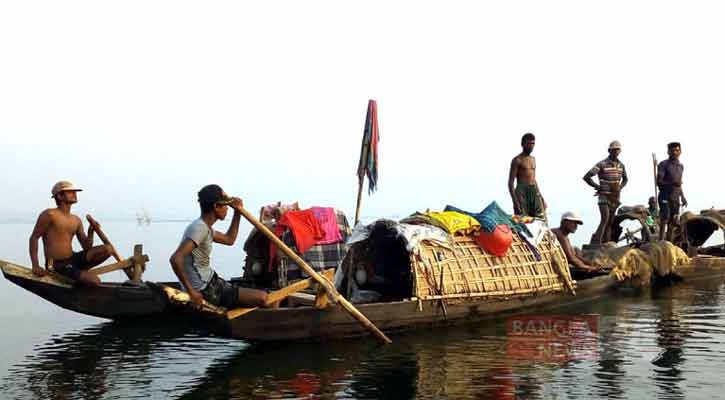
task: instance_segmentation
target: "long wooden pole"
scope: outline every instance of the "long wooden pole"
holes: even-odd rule
[[[359,217],[361,206],[362,196],[363,186],[363,182],[359,180],[359,187],[357,197],[355,216],[354,223],[354,227],[359,221]]]
[[[392,341],[335,289],[334,285],[329,281],[321,276],[271,231],[265,225],[261,224],[258,220],[245,209],[240,206],[239,211],[247,220],[266,236],[312,278],[326,290],[330,294],[334,301],[341,305],[347,311],[366,329],[372,333],[381,343],[386,344],[392,343]]]
[[[657,178],[657,161],[656,154],[652,153],[653,166],[654,184],[654,188],[656,209],[659,211],[658,191]]]

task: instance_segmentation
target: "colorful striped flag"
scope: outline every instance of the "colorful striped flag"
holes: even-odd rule
[[[377,114],[377,106],[376,101],[371,99],[368,103],[368,105],[361,150],[359,163],[357,173],[360,187],[362,187],[365,175],[368,179],[368,193],[371,194],[377,189],[378,171],[378,158],[377,154],[379,137]]]

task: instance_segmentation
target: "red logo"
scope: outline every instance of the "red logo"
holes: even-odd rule
[[[597,351],[599,323],[599,315],[526,315],[507,318],[507,353],[510,358],[549,362],[564,362],[573,360],[592,359],[597,359],[598,355]]]

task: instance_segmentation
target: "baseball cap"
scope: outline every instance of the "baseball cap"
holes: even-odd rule
[[[219,185],[214,184],[210,184],[203,187],[198,193],[198,201],[203,204],[213,204],[228,205],[232,203],[232,199],[229,195],[225,193]]]
[[[579,225],[583,225],[583,221],[579,215],[573,212],[566,212],[562,215],[561,219],[562,221],[566,220],[570,221],[575,222]]]
[[[63,180],[54,184],[52,188],[51,193],[52,194],[51,198],[55,198],[56,195],[64,191],[82,191],[82,189],[77,188],[69,181]]]
[[[610,143],[609,148],[610,150],[615,149],[620,149],[620,151],[622,147],[620,142],[616,140]]]

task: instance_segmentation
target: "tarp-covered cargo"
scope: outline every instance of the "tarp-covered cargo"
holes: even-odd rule
[[[356,291],[378,293],[379,297],[372,296],[366,299],[390,300],[413,297],[423,300],[445,299],[462,301],[467,298],[504,297],[533,295],[542,293],[567,291],[574,288],[564,253],[556,238],[548,231],[536,247],[515,233],[509,252],[502,258],[487,253],[475,240],[474,235],[461,235],[430,240],[419,240],[413,248],[408,247],[409,239],[403,234],[407,229],[404,224],[388,220],[379,220],[367,226],[356,227],[352,240],[352,246],[336,279],[337,283],[354,300]]]

